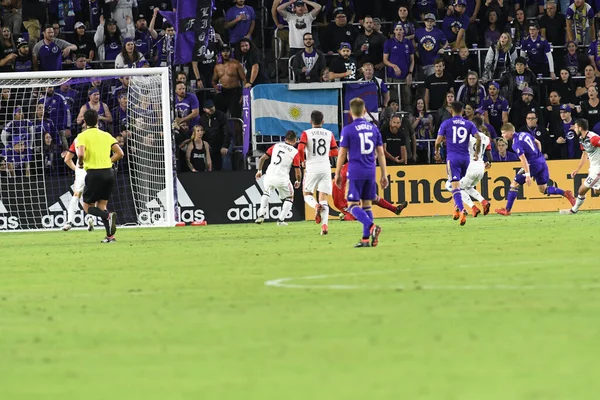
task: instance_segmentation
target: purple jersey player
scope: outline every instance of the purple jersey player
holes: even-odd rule
[[[511,214],[511,210],[514,202],[518,196],[519,186],[524,184],[531,185],[533,177],[535,179],[540,192],[547,195],[560,195],[564,197],[574,206],[575,204],[575,199],[571,191],[567,190],[565,191],[557,187],[547,185],[549,178],[549,173],[547,164],[542,151],[541,143],[532,135],[528,132],[521,132],[515,133],[515,129],[512,124],[508,123],[502,126],[501,130],[503,138],[508,141],[513,140],[512,148],[519,158],[522,164],[522,168],[516,176],[511,184],[508,194],[506,207],[494,210],[499,214],[507,216]]]
[[[441,123],[435,145],[435,157],[436,161],[441,161],[440,148],[443,141],[446,141],[448,179],[451,181],[452,189],[452,195],[455,203],[454,220],[460,219],[460,225],[463,226],[466,222],[467,213],[463,205],[460,187],[460,181],[465,175],[470,162],[469,145],[471,136],[476,137],[476,153],[474,157],[475,162],[478,159],[481,139],[479,135],[476,126],[470,121],[462,118],[463,104],[459,102],[454,102],[451,104],[452,118]]]
[[[355,98],[350,101],[350,111],[354,121],[342,129],[340,141],[340,149],[335,177],[336,186],[341,187],[343,177],[339,174],[348,158],[348,169],[347,176],[349,184],[348,197],[348,210],[357,220],[363,224],[363,234],[360,242],[355,247],[376,247],[381,228],[374,224],[371,208],[372,201],[377,198],[376,170],[375,157],[376,155],[381,171],[380,185],[384,190],[388,185],[385,158],[381,134],[377,127],[364,119],[365,109],[364,101],[359,98]],[[362,207],[358,206],[362,201]]]

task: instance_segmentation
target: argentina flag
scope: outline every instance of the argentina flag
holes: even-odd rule
[[[322,112],[324,116],[324,128],[333,132],[336,138],[339,137],[338,112],[338,89],[326,89],[288,90],[288,84],[266,84],[258,85],[252,89],[252,98],[251,103],[253,130],[258,135],[273,135],[284,136],[288,130],[293,130],[299,135],[303,131],[311,128],[310,117],[312,111],[317,110]]]

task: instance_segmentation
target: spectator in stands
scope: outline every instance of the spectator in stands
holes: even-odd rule
[[[175,123],[181,131],[184,122],[188,129],[182,129],[186,131],[191,127],[196,126],[199,122],[199,117],[200,111],[198,98],[195,93],[190,93],[186,92],[186,86],[184,82],[177,82],[175,89],[176,94],[175,99]]]
[[[415,105],[415,111],[412,124],[415,135],[417,145],[416,152],[417,158],[416,162],[419,164],[426,164],[431,162],[430,157],[433,152],[433,142],[428,140],[434,139],[434,125],[433,116],[426,111],[424,99],[418,98]]]
[[[329,21],[334,20],[336,16],[339,11],[343,11],[347,17],[350,24],[353,24],[355,18],[354,5],[352,0],[328,0],[328,4],[326,7],[326,20]]]
[[[87,58],[85,54],[76,54],[74,58],[74,62],[72,65],[72,69],[75,70],[82,70],[91,69],[91,67],[87,62]]]
[[[505,74],[513,70],[518,55],[516,48],[512,44],[512,40],[507,32],[501,34],[497,43],[490,46],[487,52],[484,65],[484,72],[483,77],[484,81],[498,80]]]
[[[562,103],[569,104],[571,108],[574,108],[574,104],[576,100],[576,93],[577,87],[569,72],[566,68],[562,68],[559,73],[559,79],[552,82],[552,90],[556,91],[560,95]]]
[[[53,143],[57,143],[61,144],[63,139],[60,135],[58,130],[52,119],[48,118],[44,104],[40,103],[36,107],[35,117],[33,121],[33,126],[35,138],[42,137],[46,134],[52,135],[51,136]],[[64,144],[61,149],[66,150]]]
[[[171,58],[169,66],[174,64],[174,46],[175,30],[173,26],[167,22],[163,24],[164,31],[159,35],[155,45],[156,49],[156,53],[154,63],[152,63],[156,66],[166,66],[169,64],[167,62],[169,54]]]
[[[207,100],[204,105],[203,112],[200,123],[204,128],[205,132],[204,140],[209,144],[211,158],[213,166],[213,170],[218,171],[222,170],[223,159],[227,154],[231,141],[232,136],[230,130],[229,124],[226,115],[221,111],[216,109],[214,104],[211,100]]]
[[[412,10],[416,19],[417,16],[419,20],[423,20],[424,16],[430,13],[435,15],[438,11],[438,5],[436,0],[421,0],[416,2]]]
[[[428,14],[424,16],[425,28],[420,28],[415,31],[415,40],[417,44],[416,52],[423,70],[425,76],[428,76],[434,73],[434,62],[438,56],[444,53],[444,49],[449,45],[446,38],[441,30],[435,27],[435,16],[432,14]]]
[[[102,130],[107,131],[109,127],[113,120],[113,118],[109,108],[104,102],[100,101],[100,91],[95,87],[91,87],[88,92],[88,100],[80,109],[76,122],[79,125],[83,125],[84,121],[84,115],[85,111],[91,109],[95,110],[98,114],[98,128]]]
[[[315,82],[319,82],[324,70],[326,69],[326,61],[324,53],[314,47],[314,43],[313,34],[308,32],[304,34],[303,42],[305,47],[304,50],[294,55],[292,62],[292,67],[294,74],[297,83]]]
[[[90,63],[94,60],[96,52],[96,46],[94,42],[86,33],[86,28],[83,22],[77,22],[74,27],[75,29],[73,40],[73,45],[74,43],[77,47],[73,55],[84,54],[86,57],[86,62]]]
[[[388,82],[396,83],[400,84],[401,102],[400,102],[402,109],[406,111],[412,108],[411,101],[411,87],[415,64],[414,57],[415,50],[412,41],[404,38],[404,31],[401,24],[397,23],[394,29],[394,38],[387,40],[384,45],[383,62],[387,67],[387,71]]]
[[[122,50],[115,60],[115,68],[139,68],[147,64],[147,62],[143,55],[139,52],[132,38],[125,38],[123,42],[123,46]]]
[[[539,98],[538,90],[539,86],[538,82],[533,72],[526,68],[526,61],[524,57],[518,57],[515,61],[515,70],[501,76],[499,84],[504,90],[504,95],[510,104],[512,104],[513,100],[521,98],[522,91],[525,87],[529,87],[533,89],[535,98]]]
[[[454,92],[454,79],[449,73],[445,71],[445,60],[441,57],[435,58],[434,67],[434,73],[425,78],[425,102],[426,110],[436,110],[442,107],[447,92]]]
[[[486,92],[484,86],[479,83],[479,78],[477,72],[471,70],[467,75],[467,76],[463,84],[459,88],[456,97],[456,101],[460,101],[464,104],[469,102],[474,104],[478,107],[482,106],[483,100],[486,96]]]
[[[548,104],[544,110],[543,114],[545,123],[548,128],[549,135],[553,137],[557,137],[562,131],[562,120],[560,116],[560,112],[561,100],[560,95],[556,91],[552,91],[549,95],[548,100]],[[549,152],[550,158],[558,158],[560,155],[553,155],[552,151]]]
[[[235,0],[235,6],[231,7],[226,13],[225,29],[229,30],[229,42],[231,46],[235,45],[244,37],[251,39],[256,23],[256,17],[254,9],[252,7],[245,4],[245,0]]]
[[[63,83],[60,87],[58,94],[62,96],[65,100],[67,104],[68,108],[70,114],[71,122],[75,119],[75,109],[76,111],[75,105],[79,95],[78,90],[72,89],[69,83]],[[70,123],[69,126],[73,126]]]
[[[134,36],[133,29],[130,28],[131,21],[133,21],[133,10],[135,6],[136,10],[138,5],[138,0],[112,0],[113,4],[114,4],[111,8],[111,18],[116,21],[117,26],[121,31],[125,31],[129,30],[129,38]],[[106,4],[109,2],[105,0]]]
[[[21,32],[21,28],[23,20],[22,17],[22,7],[21,0],[1,0],[0,4],[3,8],[2,23],[4,27],[6,27],[15,34],[19,35]]]
[[[522,46],[521,55],[528,57],[528,64],[529,68],[534,74],[546,77],[550,76],[553,80],[557,78],[554,71],[554,63],[551,46],[543,37],[539,36],[539,27],[534,21],[529,27],[529,37],[521,42]]]
[[[496,24],[499,28],[501,32],[508,32],[510,35],[510,25],[506,25],[510,13],[511,15],[511,19],[514,11],[512,2],[504,0],[481,0],[481,11],[478,13],[473,13],[470,21],[470,25],[476,24],[476,20],[472,19],[475,17],[476,18],[480,15],[484,16],[488,15],[491,11],[495,12],[497,16],[497,20]],[[481,32],[483,32],[486,28],[485,24],[480,24]],[[506,29],[502,29],[503,26]]]
[[[43,162],[45,173],[52,173],[57,165],[55,163],[58,158],[58,148],[55,143],[50,133],[45,133],[43,136],[44,139],[42,148],[40,149],[43,157]]]
[[[23,176],[30,177],[30,172],[31,150],[28,144],[27,136],[15,136],[12,143],[6,146],[1,155],[6,159],[6,166],[9,177]]]
[[[212,85],[212,77],[214,72],[214,68],[217,62],[217,57],[219,53],[219,50],[223,44],[223,42],[220,35],[215,32],[214,35],[209,35],[209,38],[206,50],[200,54],[201,47],[192,59],[192,67],[198,88],[210,88]]]
[[[118,106],[114,108],[112,112],[113,120],[113,127],[112,132],[114,136],[120,134],[127,138],[128,126],[128,117],[127,96],[127,92],[121,91],[118,95]]]
[[[139,14],[135,20],[135,26],[134,41],[137,51],[147,60],[151,60],[152,52],[152,47],[153,41],[157,36],[155,31],[155,36],[150,32],[146,18],[143,14]]]
[[[223,45],[221,52],[222,61],[215,66],[212,82],[213,87],[217,94],[215,100],[218,109],[224,112],[229,111],[231,117],[236,118],[241,117],[242,108],[241,105],[242,87],[247,85],[246,76],[242,65],[236,60],[230,58],[231,52],[229,45]]]
[[[51,25],[54,31],[54,38],[57,39],[61,39],[66,40],[66,38],[64,34],[60,24],[56,21],[53,21]],[[71,25],[71,31],[73,30],[74,20],[73,23]]]
[[[591,43],[588,49],[588,56],[590,63],[594,68],[596,77],[600,75],[600,40],[597,39]]]
[[[587,94],[588,98],[580,103],[581,110],[579,116],[588,120],[590,126],[593,126],[599,122],[600,122],[600,100],[598,96],[598,86],[590,86],[587,90]]]
[[[561,159],[577,159],[581,157],[581,152],[579,140],[574,130],[574,126],[575,124],[571,114],[571,107],[566,104],[560,105],[560,115],[562,122],[563,134],[556,139],[556,143],[558,144]]]
[[[451,73],[453,77],[457,80],[464,80],[467,76],[469,71],[478,69],[472,58],[470,57],[469,50],[465,45],[459,49],[458,54],[454,55],[451,64]]]
[[[502,137],[496,138],[496,144],[498,151],[493,153],[493,162],[499,162],[518,161],[519,159],[515,153],[508,151],[508,142]]]
[[[585,79],[577,81],[578,88],[577,88],[575,93],[578,98],[579,102],[587,100],[588,92],[589,87],[595,86],[596,87],[600,87],[600,78],[595,77],[595,71],[592,65],[589,65],[585,67],[584,73]]]
[[[186,149],[186,163],[191,172],[199,172],[212,171],[212,165],[210,151],[210,146],[203,138],[205,131],[203,125],[195,125],[193,128],[191,137]]]
[[[566,52],[563,60],[564,66],[570,73],[573,76],[582,76],[585,68],[589,63],[589,59],[584,55],[578,51],[577,45],[572,41],[567,42],[567,52]]]
[[[537,113],[541,115],[541,111],[540,104],[534,101],[534,94],[532,89],[528,87],[523,89],[521,99],[512,104],[510,111],[509,117],[509,121],[515,126],[521,126],[526,125],[526,116],[529,112],[533,112]],[[544,120],[540,119],[540,124],[544,126]]]
[[[338,80],[343,81],[354,81],[358,79],[358,72],[356,62],[352,56],[351,44],[343,41],[340,45],[339,52],[340,57],[335,58],[332,62],[330,67],[329,78],[330,81]]]
[[[32,46],[37,42],[40,37],[41,31],[41,27],[47,22],[47,8],[40,5],[39,0],[22,0],[22,13],[23,25],[28,32],[29,36],[30,46]]]
[[[405,40],[406,38],[414,43],[415,35],[415,22],[409,14],[409,10],[407,5],[401,4],[398,9],[397,14],[398,12],[398,19],[395,25],[399,24],[403,27]]]
[[[454,92],[449,91],[445,94],[444,101],[441,106],[437,111],[436,115],[437,119],[436,123],[436,127],[439,127],[443,121],[452,117],[451,110],[451,104],[455,101],[455,97]]]
[[[71,136],[71,116],[68,104],[62,95],[56,93],[54,87],[50,86],[46,90],[45,94],[40,97],[37,104],[43,104],[45,109],[45,115],[53,121],[59,133],[60,138],[55,138],[55,142],[65,150],[68,149],[68,140]]]
[[[358,33],[354,25],[348,24],[346,12],[342,9],[337,9],[335,12],[335,21],[328,26],[324,31],[321,43],[322,50],[329,55],[333,55],[334,51],[338,51],[341,43],[355,43]]]
[[[482,101],[481,107],[484,111],[484,121],[493,126],[496,132],[500,132],[501,125],[508,123],[508,102],[504,97],[500,95],[500,87],[498,83],[493,81],[488,84],[489,95]]]
[[[546,12],[540,19],[541,36],[554,46],[564,46],[566,33],[565,29],[566,25],[566,20],[563,13],[557,13],[557,6],[555,1],[551,0],[546,0]],[[559,48],[554,50],[558,52]]]
[[[100,15],[100,23],[94,36],[94,41],[98,51],[99,60],[105,60],[114,61],[118,55],[122,50],[122,41],[124,37],[133,37],[125,34],[122,35],[120,30],[117,25],[115,20],[111,19],[105,21],[104,17]]]
[[[405,165],[408,163],[408,159],[406,145],[406,139],[410,134],[407,128],[402,125],[402,119],[400,114],[395,114],[390,119],[389,123],[382,126],[381,131],[385,156],[387,165]]]
[[[362,67],[362,71],[363,77],[359,81],[367,82],[371,82],[375,83],[377,88],[378,108],[381,109],[389,102],[390,98],[390,94],[387,86],[384,80],[375,76],[375,71],[373,63],[365,63]]]
[[[442,31],[453,49],[457,49],[466,45],[465,38],[465,33],[471,19],[465,14],[467,2],[466,0],[454,0],[454,5],[447,6],[447,11],[442,24]]]
[[[492,9],[486,14],[488,23],[483,35],[483,43],[484,47],[490,47],[496,44],[502,32],[501,29],[498,25],[498,15],[496,11]]]
[[[538,123],[539,119],[538,117],[538,113],[532,112],[530,111],[526,116],[526,125],[519,128],[518,131],[521,132],[527,132],[542,143],[542,150],[546,159],[548,159],[549,150],[555,141],[555,137],[550,137],[546,128]]]
[[[19,38],[17,41],[17,47],[16,56],[14,62],[14,72],[26,72],[31,71],[33,67],[32,56],[30,52],[28,42],[23,38]]]
[[[2,38],[0,42],[0,72],[9,72],[13,71],[14,62],[17,57],[17,47],[13,39],[12,33],[8,27],[2,27]]]
[[[594,12],[591,6],[584,1],[586,0],[575,0],[569,7],[566,12],[566,32],[568,41],[574,41],[578,44],[588,46],[592,41],[596,40],[595,24],[594,19]]]
[[[283,14],[278,12],[278,8],[280,4],[286,3],[288,4],[285,11],[291,14],[294,12],[293,7],[293,1],[288,2],[285,0],[274,0],[271,7],[271,15],[276,27],[276,36],[281,42],[281,57],[287,57],[292,55],[292,53],[288,51],[290,47],[289,38],[289,25],[283,16]]]
[[[280,4],[277,8],[277,12],[282,15],[285,20],[288,24],[289,30],[289,37],[290,55],[294,55],[304,48],[303,39],[305,33],[312,33],[312,23],[317,17],[322,7],[320,4],[307,0],[291,0]],[[291,13],[286,10],[292,3],[294,6],[294,13]],[[314,8],[308,13],[307,4]]]
[[[373,19],[371,16],[367,16],[362,20],[363,32],[358,35],[354,45],[354,56],[356,57],[359,67],[362,67],[366,63],[371,63],[375,68],[375,76],[382,79],[385,78],[385,72],[383,60],[384,45],[386,38],[383,34],[376,32],[373,27]]]
[[[236,57],[243,67],[246,72],[246,83],[245,87],[250,88],[258,84],[262,84],[269,83],[269,80],[266,71],[265,65],[259,50],[256,48],[251,39],[246,38],[242,38],[239,43],[239,52],[237,52]]]
[[[528,36],[527,25],[524,12],[521,8],[515,11],[515,18],[508,23],[505,27],[504,31],[510,33],[513,42],[516,47],[521,47],[523,42]]]

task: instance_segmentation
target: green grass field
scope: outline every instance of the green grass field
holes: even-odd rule
[[[117,244],[100,245],[101,232],[64,232],[0,234],[0,399],[431,399],[513,400],[518,399],[597,399],[600,317],[599,213],[581,212],[577,215],[539,214],[470,218],[464,228],[448,217],[379,220],[384,230],[378,248],[353,249],[361,231],[358,223],[333,221],[328,236],[320,237],[315,223],[215,226],[166,229],[120,229]]]

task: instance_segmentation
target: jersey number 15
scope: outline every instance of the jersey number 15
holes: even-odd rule
[[[373,137],[373,132],[359,132],[359,135],[361,147],[361,154],[371,154],[373,151],[374,147],[374,143],[371,139],[372,135]]]

